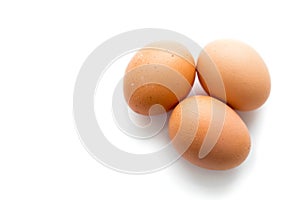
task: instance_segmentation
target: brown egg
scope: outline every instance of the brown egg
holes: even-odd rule
[[[263,60],[255,50],[246,44],[233,40],[216,40],[216,41],[209,43],[199,55],[197,66],[197,71],[199,79],[203,87],[208,94],[225,102],[235,109],[245,111],[256,109],[265,103],[270,93],[271,83],[269,73],[267,68]],[[223,87],[222,84],[218,82],[223,82]]]
[[[143,115],[156,114],[160,114],[163,112],[168,111],[177,105],[180,100],[187,96],[190,91],[194,81],[196,72],[194,60],[189,51],[183,45],[173,42],[166,41],[162,42],[153,43],[138,51],[134,56],[128,65],[123,81],[124,96],[129,105],[132,110]],[[163,109],[150,110],[150,108],[156,104],[161,105]]]
[[[233,168],[241,164],[247,157],[251,146],[250,138],[247,127],[238,115],[230,107],[218,100],[208,96],[193,96],[184,100],[177,105],[173,111],[169,120],[169,135],[176,150],[183,155],[184,158],[194,164],[204,168],[216,170],[224,170]]]

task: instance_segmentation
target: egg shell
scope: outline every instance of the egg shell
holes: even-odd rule
[[[271,87],[271,82],[269,73],[266,65],[258,53],[250,46],[240,41],[224,39],[225,40],[217,40],[206,45],[202,52],[200,53],[197,64],[197,71],[200,82],[203,87],[208,94],[225,102],[233,108],[242,111],[248,111],[256,109],[263,105],[269,96]],[[223,84],[222,88],[218,82],[218,88],[215,83],[221,80]]]
[[[176,142],[172,142],[174,146],[179,153],[183,153],[184,158],[194,164],[201,167],[214,170],[225,170],[233,168],[241,164],[247,157],[250,151],[251,143],[248,130],[245,124],[234,110],[225,104],[218,100],[208,96],[194,96],[185,99],[176,106],[171,115],[169,121],[169,135],[171,140],[174,141],[176,136]],[[181,147],[186,146],[187,141],[191,141],[189,145],[184,152]]]
[[[190,91],[194,81],[196,72],[194,59],[190,53],[185,47],[178,43],[167,41],[163,41],[150,44],[138,51],[131,60],[127,67],[123,81],[124,96],[130,108],[137,113],[145,115],[154,114],[160,114],[163,112],[169,111],[177,105],[179,101],[186,97]],[[157,110],[157,112],[150,112],[151,107],[157,104],[163,106],[164,110]]]

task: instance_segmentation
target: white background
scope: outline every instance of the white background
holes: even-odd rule
[[[299,189],[300,167],[299,159],[300,145],[299,116],[300,106],[299,87],[300,47],[300,8],[295,1],[191,1],[158,0],[146,1],[81,1],[12,1],[0,2],[0,199],[161,199],[256,199],[261,198],[300,199]],[[217,38],[230,38],[239,39],[250,44],[261,54],[269,68],[272,80],[272,89],[270,98],[260,110],[242,116],[249,128],[252,138],[252,151],[245,163],[236,169],[222,172],[210,171],[198,168],[181,159],[170,167],[156,173],[144,175],[132,175],[119,173],[103,166],[91,157],[82,145],[77,135],[72,114],[72,95],[76,78],[82,64],[88,55],[100,44],[114,35],[134,29],[147,27],[169,29],[183,34],[197,42],[202,46]]]

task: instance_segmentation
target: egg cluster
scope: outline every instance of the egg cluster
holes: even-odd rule
[[[175,148],[187,160],[194,164],[208,169],[221,170],[231,169],[241,164],[249,154],[251,143],[248,129],[243,121],[234,110],[249,111],[259,108],[268,98],[271,86],[269,72],[264,62],[257,52],[247,44],[234,40],[217,40],[209,44],[201,51],[196,64],[190,52],[181,44],[168,41],[152,43],[139,50],[130,61],[126,70],[124,78],[124,97],[132,111],[145,115],[154,115],[173,110],[169,120],[169,135]],[[209,96],[197,95],[186,98],[190,92],[195,80],[196,72],[201,85]],[[153,109],[155,105],[160,105],[164,109]]]

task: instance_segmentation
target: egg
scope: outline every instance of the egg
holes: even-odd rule
[[[131,109],[137,113],[145,115],[154,115],[169,111],[177,105],[179,101],[186,97],[190,91],[194,81],[196,72],[194,59],[189,51],[182,45],[176,42],[168,41],[160,41],[148,45],[137,52],[130,61],[127,67],[123,80],[123,90],[125,99]],[[152,109],[154,105],[160,105],[164,109]]]
[[[169,136],[175,148],[185,159],[198,166],[209,169],[216,170],[225,170],[233,168],[241,164],[247,157],[250,151],[251,143],[248,129],[237,113],[227,105],[217,99],[207,96],[194,96],[185,99],[176,106],[171,115],[169,121]]]
[[[269,96],[271,87],[271,82],[269,73],[265,63],[258,53],[250,46],[242,42],[234,40],[223,39],[214,41],[205,46],[205,47],[199,56],[197,64],[197,71],[200,82],[204,89],[208,94],[225,102],[233,108],[242,111],[248,111],[256,109],[263,105]]]

